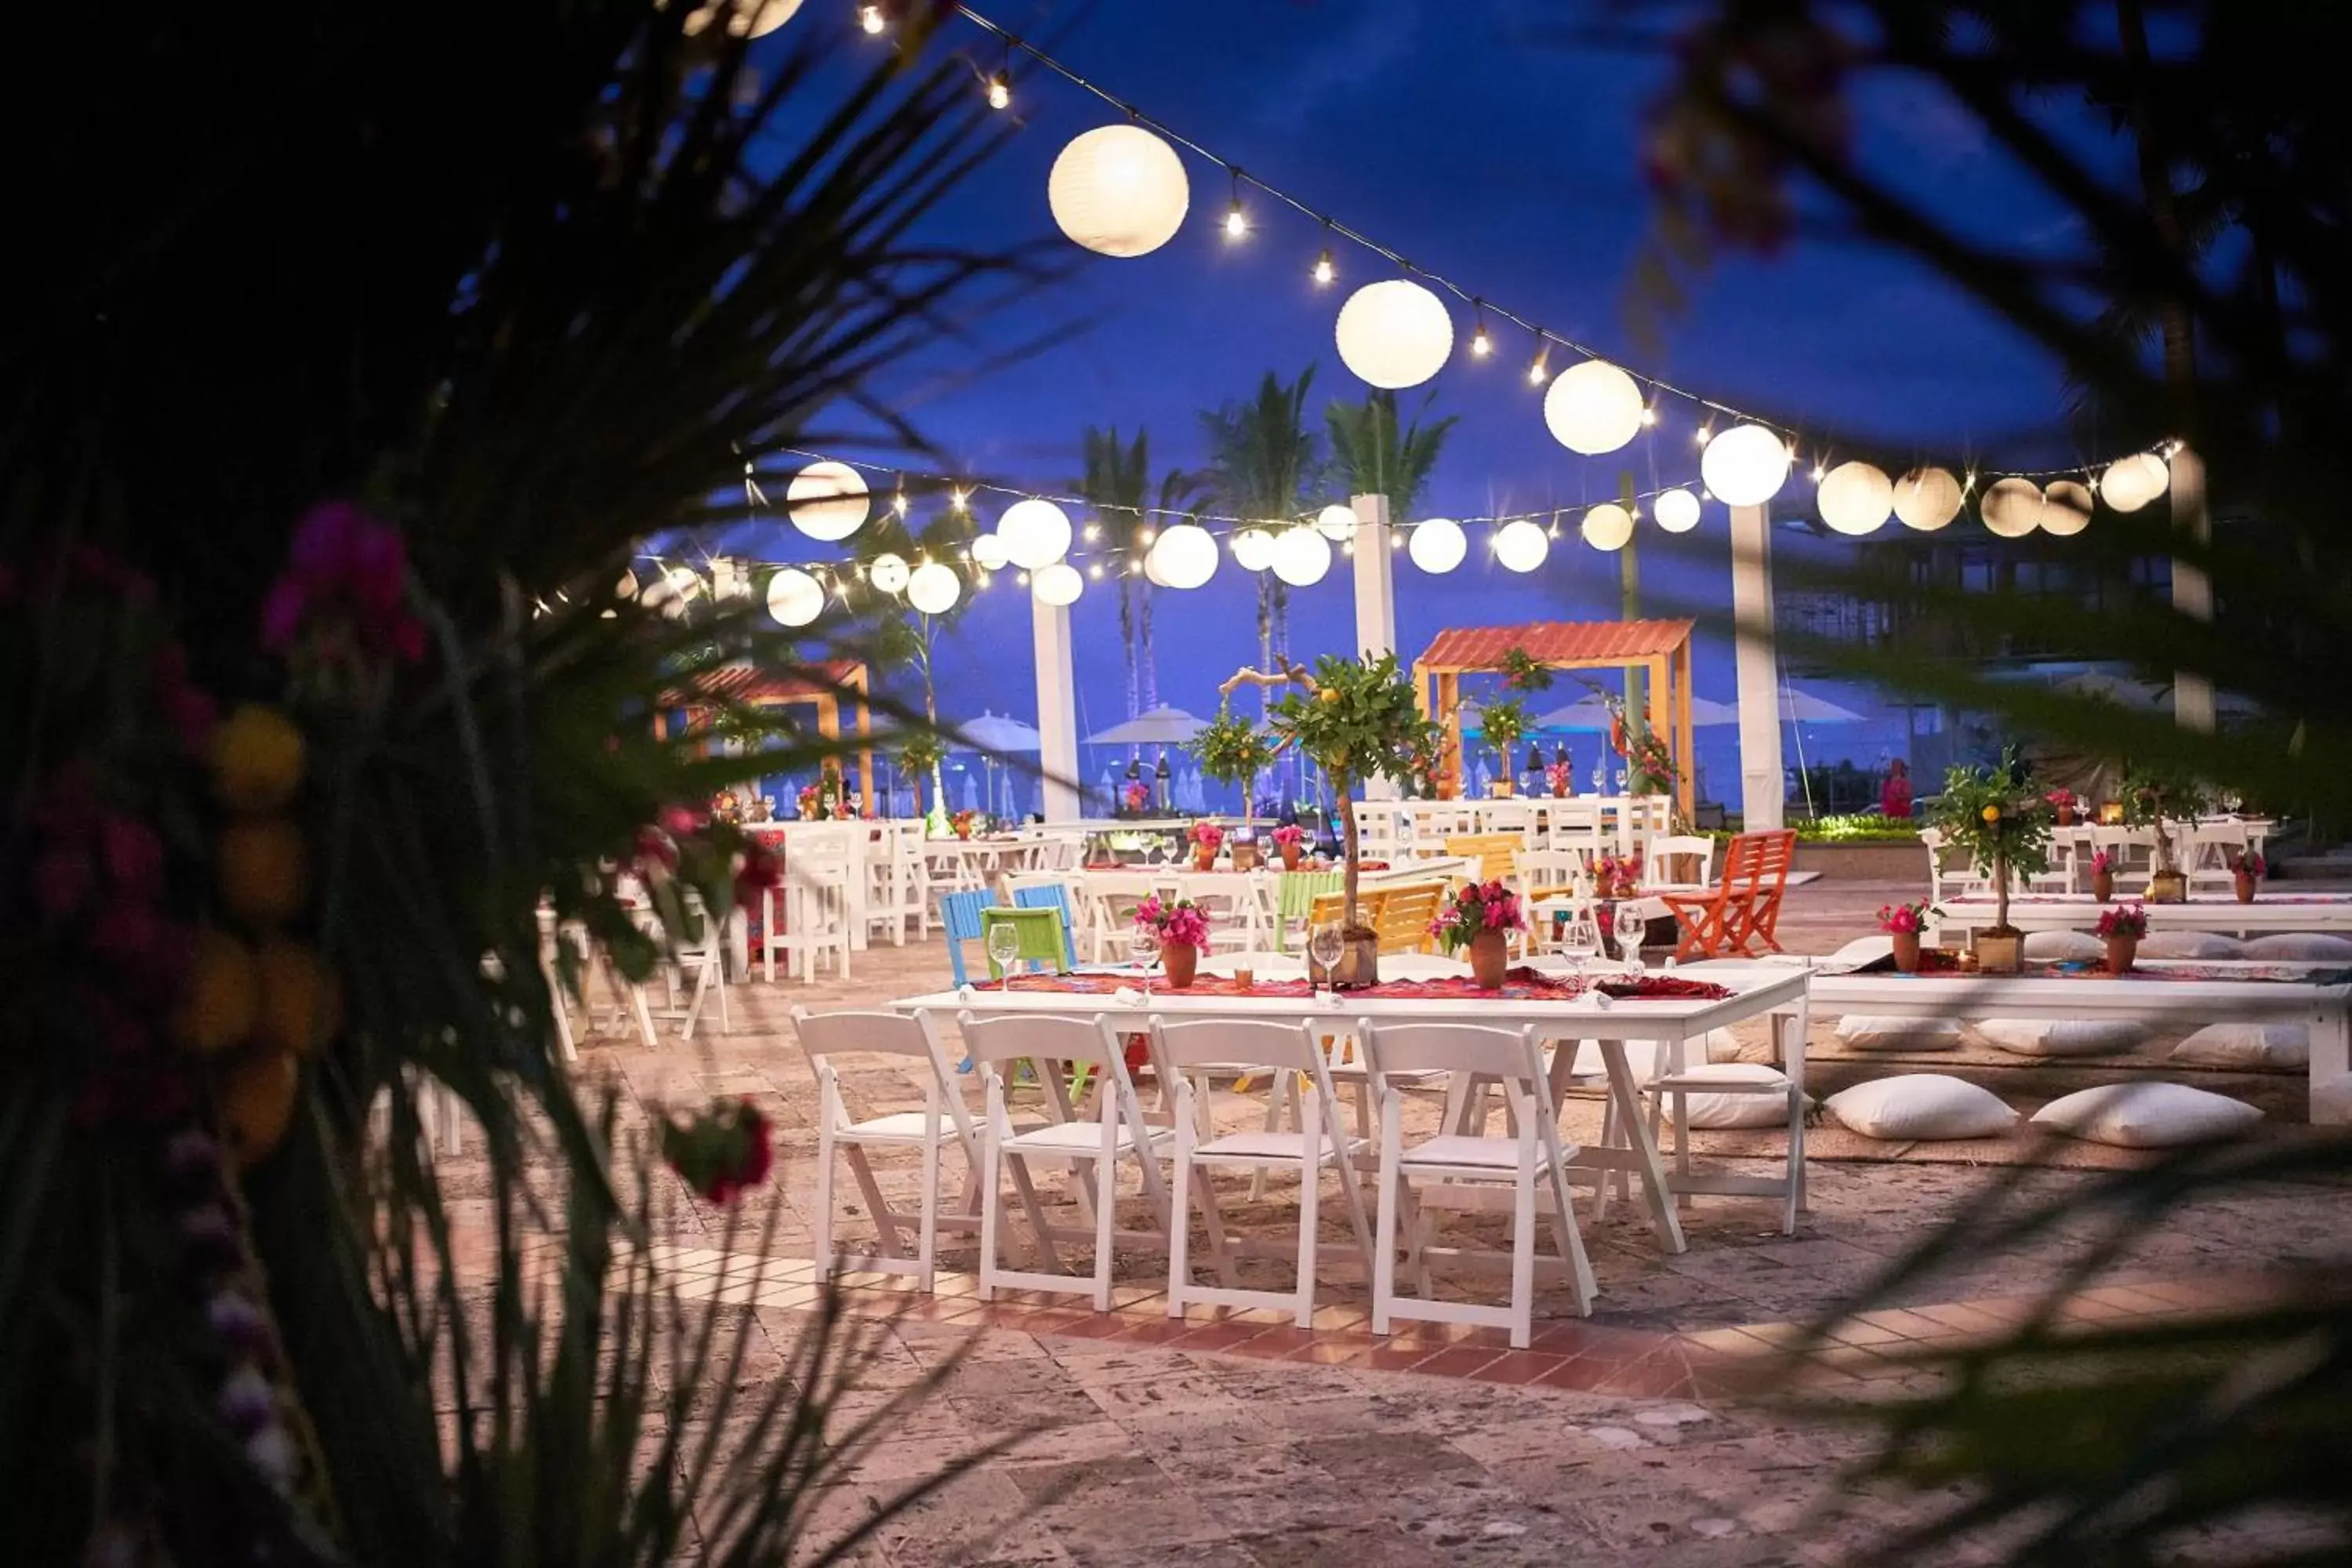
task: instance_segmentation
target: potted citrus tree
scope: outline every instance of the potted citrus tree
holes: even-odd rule
[[[2146,896],[2148,902],[2177,903],[2187,901],[2187,881],[2179,866],[2169,826],[2195,816],[2201,805],[2202,789],[2195,779],[2179,770],[2157,764],[2127,764],[2121,791],[2125,821],[2131,826],[2148,827],[2153,833],[2152,869]]]
[[[2022,935],[2008,921],[2011,881],[2047,870],[2053,807],[2023,771],[2012,748],[1995,768],[1952,767],[1930,816],[1947,842],[1969,857],[1974,867],[1992,879],[1997,915],[1992,930],[1977,933],[1972,943],[1980,972],[2014,973],[2021,965]]]
[[[1222,702],[1215,719],[1186,744],[1206,776],[1241,787],[1243,825],[1234,846],[1235,869],[1244,869],[1244,842],[1250,838],[1246,824],[1252,808],[1255,779],[1271,766],[1276,755],[1273,739],[1247,720],[1234,712],[1229,701]],[[1246,858],[1250,864],[1255,864],[1255,844]]]
[[[1377,777],[1402,778],[1410,770],[1414,747],[1427,739],[1431,726],[1418,710],[1412,681],[1390,652],[1365,660],[1322,656],[1312,672],[1295,663],[1275,674],[1244,668],[1225,684],[1223,695],[1240,684],[1293,688],[1269,708],[1269,723],[1277,747],[1294,746],[1327,774],[1336,800],[1343,850],[1343,953],[1332,973],[1335,986],[1363,986],[1377,983],[1378,934],[1362,921],[1359,902],[1360,839],[1352,795],[1357,784]]]

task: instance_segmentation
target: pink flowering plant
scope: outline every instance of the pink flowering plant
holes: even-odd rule
[[[1295,824],[1278,826],[1271,834],[1271,841],[1278,847],[1304,846],[1307,840],[1307,834],[1303,828]]]
[[[2095,927],[2095,934],[2102,939],[2126,937],[2137,940],[2147,935],[2147,921],[2144,906],[2138,903],[2119,904],[2102,912]]]
[[[1485,931],[1507,932],[1526,930],[1520,899],[1497,879],[1465,885],[1450,896],[1429,929],[1449,952],[1458,951]]]
[[[1879,931],[1892,934],[1917,934],[1926,931],[1931,920],[1940,919],[1943,911],[1927,900],[1882,906],[1877,915]]]
[[[1168,904],[1155,895],[1145,900],[1136,910],[1135,925],[1153,931],[1162,946],[1174,945],[1205,948],[1208,943],[1208,922],[1200,909],[1189,899]]]
[[[260,641],[265,650],[283,657],[297,685],[326,693],[362,689],[387,665],[418,663],[425,652],[425,626],[410,606],[405,542],[400,531],[351,502],[337,500],[313,507],[297,525],[286,564],[264,599]]]
[[[1139,782],[1130,782],[1125,786],[1122,797],[1126,810],[1132,814],[1140,815],[1150,804],[1150,793],[1146,785]]]
[[[1207,850],[1213,854],[1223,844],[1224,831],[1217,825],[1212,822],[1199,822],[1192,825],[1190,831],[1191,841],[1197,847]]]
[[[2111,874],[2118,868],[2116,858],[2104,848],[2095,852],[2090,860],[2090,868],[2094,875],[2104,873]]]
[[[1573,770],[1570,763],[1555,761],[1544,769],[1547,784],[1554,796],[1565,796],[1573,793]]]
[[[1596,880],[1602,889],[1616,889],[1629,892],[1639,886],[1643,871],[1643,857],[1638,851],[1622,857],[1612,854],[1602,854],[1595,863]]]
[[[2267,867],[2263,857],[2258,852],[2249,849],[2231,854],[2230,863],[2233,872],[2259,879],[2267,878]]]

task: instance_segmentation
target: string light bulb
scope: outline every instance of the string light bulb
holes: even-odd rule
[[[1531,385],[1543,386],[1549,379],[1549,343],[1547,339],[1540,342],[1538,353],[1528,372],[1528,380]],[[1543,336],[1538,329],[1539,340]]]
[[[1813,465],[1810,470],[1809,478],[1813,484],[1819,485],[1826,476],[1826,468],[1822,464],[1818,462]]]
[[[1703,447],[1712,439],[1713,434],[1711,426],[1703,425],[1694,432],[1695,444]]]
[[[1084,526],[1083,536],[1086,541],[1091,542],[1099,540],[1101,531],[1099,522],[1090,521]]]
[[[967,511],[968,492],[960,487],[951,490],[950,495],[951,510],[959,514]]]
[[[1659,417],[1655,405],[1644,405],[1640,417],[1642,425],[1645,426],[1656,426]]]
[[[892,505],[895,514],[902,520],[909,514],[909,501],[904,489],[900,488],[894,495]]]
[[[1335,279],[1336,270],[1332,252],[1328,246],[1322,249],[1311,273],[1315,282],[1319,286],[1328,286]]]
[[[1473,355],[1481,358],[1488,357],[1493,350],[1493,341],[1483,316],[1483,306],[1474,302],[1475,313],[1474,332],[1470,346]]]
[[[986,88],[987,101],[992,110],[1002,110],[1009,109],[1012,99],[1011,84],[1008,73],[1001,70],[989,76]]]
[[[1224,223],[1224,232],[1228,242],[1239,241],[1247,236],[1249,225],[1240,195],[1241,172],[1236,166],[1230,170],[1232,184],[1232,195]]]
[[[869,3],[859,5],[858,13],[859,24],[864,32],[870,36],[878,36],[886,30],[888,19],[881,4]]]

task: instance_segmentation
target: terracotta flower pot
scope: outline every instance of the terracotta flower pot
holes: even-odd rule
[[[1192,985],[1195,977],[1199,950],[1190,943],[1164,943],[1160,951],[1168,984],[1172,989],[1185,989]]]
[[[1468,945],[1468,958],[1476,985],[1485,990],[1500,990],[1509,963],[1505,935],[1499,931],[1482,931],[1472,938]]]
[[[1202,846],[1195,848],[1194,862],[1197,870],[1206,872],[1213,869],[1217,851],[1213,847]]]
[[[1890,932],[1893,956],[1896,971],[1905,973],[1915,973],[1919,970],[1921,960],[1921,935],[1917,931]]]
[[[2074,826],[2076,819],[2075,808],[2069,805],[2062,805],[2055,807],[2055,825],[2062,827]]]
[[[2118,975],[2128,973],[2133,968],[2139,939],[2136,936],[2117,934],[2105,938],[2105,966],[2107,973]]]
[[[2255,879],[2251,873],[2240,871],[2233,874],[2233,886],[2236,900],[2242,903],[2251,903],[2255,900]]]
[[[2112,871],[2102,870],[2093,873],[2093,892],[2096,900],[2103,903],[2111,901],[2114,897],[2114,877]]]
[[[1303,857],[1303,846],[1296,842],[1285,842],[1278,847],[1285,870],[1295,871],[1299,869]]]

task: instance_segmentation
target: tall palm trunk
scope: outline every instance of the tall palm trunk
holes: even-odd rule
[[[1119,585],[1119,622],[1125,664],[1127,716],[1132,720],[1141,710],[1139,705],[1138,625],[1135,611],[1133,584],[1131,576],[1122,575]]]
[[[1153,594],[1147,584],[1139,591],[1140,605],[1139,620],[1141,700],[1143,711],[1156,709],[1160,704],[1156,680],[1156,658],[1153,637]]]

